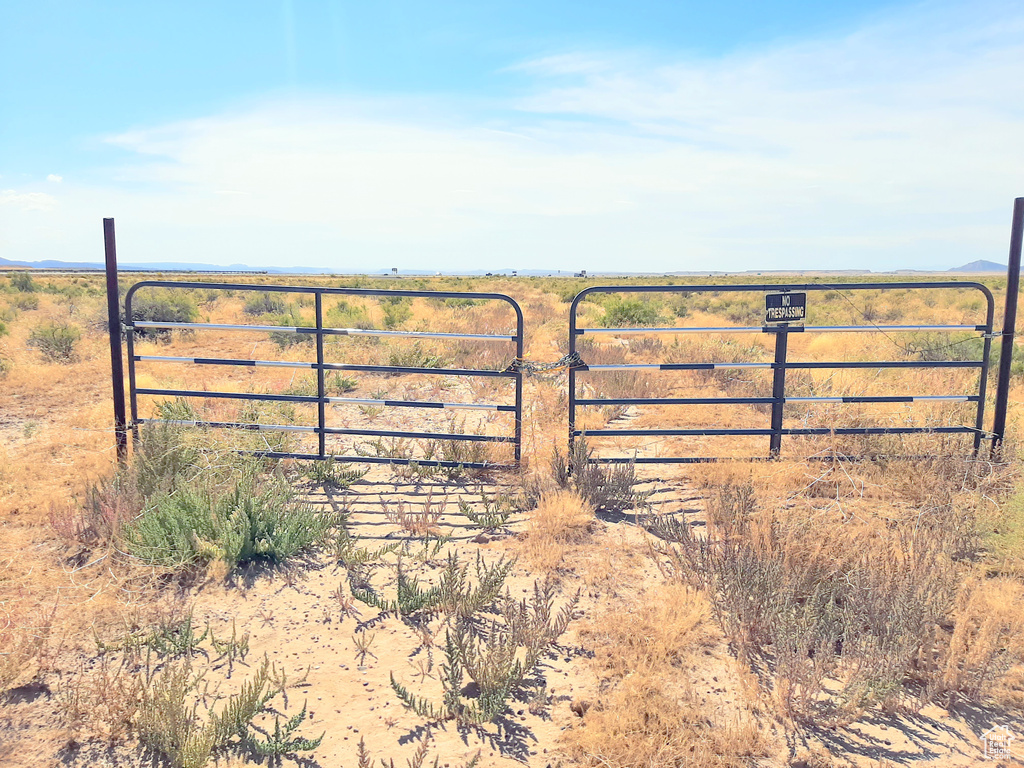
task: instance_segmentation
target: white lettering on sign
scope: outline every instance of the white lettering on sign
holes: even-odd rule
[[[783,306],[781,307],[771,307],[766,310],[767,316],[770,320],[778,320],[801,319],[804,317],[803,306]]]

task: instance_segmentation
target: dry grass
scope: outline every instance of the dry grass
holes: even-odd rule
[[[27,605],[24,595],[20,601],[17,597],[0,599],[0,694],[14,687],[28,683],[47,672],[58,649],[59,638],[54,637],[54,622],[58,612],[58,603],[48,607],[41,604]]]
[[[980,701],[1001,686],[1007,694],[1007,673],[1024,663],[1024,586],[1015,580],[1003,578],[990,580],[975,577],[967,580],[961,588],[956,607],[952,613],[953,629],[941,659],[941,666],[933,681],[934,695],[954,704],[958,699],[970,701]]]
[[[590,532],[594,519],[593,509],[576,494],[568,491],[555,491],[542,496],[536,508],[530,512],[525,535],[521,550],[534,570],[543,574],[555,572],[561,566],[568,550],[584,541]]]
[[[584,639],[593,644],[596,650],[595,662],[602,676],[617,680],[644,670],[665,672],[669,666],[679,668],[697,652],[713,646],[720,634],[713,624],[711,606],[703,593],[683,584],[668,583],[630,597],[625,604],[594,619],[581,633]]]
[[[570,755],[582,765],[616,768],[676,768],[683,765],[698,768],[721,768],[754,764],[775,750],[755,719],[747,714],[719,719],[712,716],[701,706],[699,699],[684,683],[675,684],[662,673],[639,672],[628,679],[586,712],[580,725],[567,732],[566,739]]]

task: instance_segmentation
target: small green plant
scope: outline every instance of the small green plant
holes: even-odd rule
[[[325,380],[325,389],[328,395],[341,394],[353,391],[358,388],[359,383],[356,378],[344,375],[340,372],[336,371],[327,376]]]
[[[300,751],[313,751],[321,744],[326,732],[316,739],[292,736],[307,717],[307,708],[305,702],[302,710],[291,718],[286,721],[283,728],[279,717],[275,715],[273,734],[267,734],[265,740],[251,735],[249,743],[255,753],[273,758],[293,754]]]
[[[335,542],[335,556],[338,562],[348,567],[358,566],[367,563],[379,561],[385,556],[394,552],[401,546],[401,542],[393,542],[372,550],[361,547],[344,526],[339,525],[338,532]]]
[[[276,714],[274,734],[270,734],[255,726],[254,719],[264,711],[271,699],[283,692],[286,681],[283,674],[276,676],[265,656],[263,662],[252,677],[244,682],[239,692],[228,697],[219,711],[203,706],[210,693],[204,672],[194,672],[189,662],[171,663],[154,673],[146,666],[147,678],[135,720],[140,741],[176,768],[205,768],[215,751],[231,748],[274,757],[317,749],[323,737],[313,740],[296,736],[295,732],[306,717],[306,709],[287,720],[283,728]]]
[[[136,719],[136,727],[142,744],[163,756],[176,768],[203,768],[209,762],[213,750],[217,743],[218,730],[214,721],[203,722],[200,712],[200,699],[198,692],[204,681],[204,675],[194,673],[190,664],[174,664],[166,666],[153,677],[143,693]],[[264,699],[248,717],[254,716],[266,703]]]
[[[81,331],[75,326],[63,321],[47,321],[32,329],[27,342],[28,346],[38,349],[48,361],[66,364],[74,362],[77,358],[75,346],[81,337]]]
[[[359,585],[353,577],[350,582],[351,595],[355,598],[386,613],[393,613],[400,617],[408,617],[421,611],[429,611],[437,608],[441,603],[441,591],[439,586],[424,588],[417,577],[409,575],[403,565],[400,557],[396,566],[397,579],[396,584],[396,598],[391,600],[384,597],[373,589],[369,584]]]
[[[442,697],[440,704],[414,695],[391,675],[391,687],[404,705],[421,716],[433,720],[457,719],[461,723],[477,725],[492,721],[507,709],[510,700],[539,662],[568,626],[579,597],[577,592],[558,613],[554,611],[554,588],[550,583],[537,582],[532,598],[516,601],[506,594],[495,618],[487,622],[471,616],[452,621],[446,633],[441,670]],[[464,695],[464,684],[467,677],[475,683],[478,694],[474,699]]]
[[[517,510],[518,506],[514,500],[505,494],[500,494],[491,498],[481,491],[481,499],[482,509],[476,509],[463,499],[459,500],[459,510],[470,522],[473,527],[489,532],[503,530],[511,517]]]
[[[231,636],[219,641],[211,628],[210,633],[210,642],[215,652],[219,654],[217,661],[226,660],[228,667],[228,676],[230,677],[233,671],[233,665],[236,660],[244,662],[250,650],[249,644],[250,636],[248,631],[239,637],[234,619],[232,617]]]
[[[198,649],[201,643],[206,640],[210,633],[210,629],[208,623],[200,635],[195,632],[193,613],[191,611],[181,621],[165,623],[158,626],[155,631],[143,643],[162,657],[192,656]]]
[[[347,488],[360,479],[366,474],[366,470],[356,470],[351,468],[349,464],[341,462],[336,462],[334,457],[330,456],[326,460],[310,462],[301,474],[313,483],[320,486],[342,489]]]
[[[279,479],[259,480],[250,468],[226,492],[194,485],[180,489],[175,494],[158,496],[144,512],[125,529],[125,538],[130,553],[150,564],[179,567],[219,560],[232,569],[249,560],[264,559],[278,563],[324,541],[329,531],[337,525],[337,517],[319,513],[309,505],[297,503],[288,484]]]

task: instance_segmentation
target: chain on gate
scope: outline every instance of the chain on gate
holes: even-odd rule
[[[521,358],[517,358],[510,362],[505,371],[518,371],[528,376],[545,379],[553,379],[571,368],[585,367],[587,365],[576,351],[563,356],[554,362],[544,363],[529,361]]]

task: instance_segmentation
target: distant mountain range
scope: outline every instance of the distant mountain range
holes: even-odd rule
[[[391,270],[361,271],[315,267],[255,267],[243,264],[218,265],[202,263],[168,262],[152,262],[148,263],[123,263],[118,265],[121,271],[242,273],[295,274],[351,274],[384,275],[391,274]],[[0,258],[0,268],[18,268],[68,270],[104,270],[104,264],[97,262],[67,262],[55,260],[48,260],[33,262],[17,261]],[[496,269],[491,271],[477,270],[449,274],[458,274],[474,276],[517,274],[523,276],[573,276],[573,271]],[[872,270],[745,270],[734,274],[866,274]],[[978,260],[947,271],[961,273],[1006,272],[1007,265],[985,260]],[[724,274],[730,273],[717,271],[676,271],[665,273],[623,272],[590,272],[591,276],[626,276],[659,275],[674,276]],[[441,273],[429,270],[403,270],[398,271],[402,276],[428,276]],[[900,269],[892,271],[897,274],[924,272],[928,270],[910,270]]]
[[[960,267],[954,268],[948,271],[955,272],[994,272],[1005,273],[1007,270],[1007,265],[985,260],[976,260]]]

